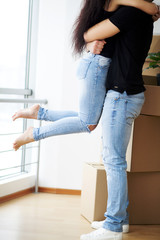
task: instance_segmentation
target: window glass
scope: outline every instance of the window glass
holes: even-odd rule
[[[1,31],[0,50],[0,88],[18,88],[24,89],[25,87],[26,55],[27,51],[27,44],[28,22],[29,0],[0,0],[0,27]],[[23,132],[23,120],[21,119],[14,122],[12,120],[12,116],[19,108],[24,108],[24,104],[14,103],[0,103],[0,168],[0,178],[2,179],[4,175],[8,176],[11,174],[13,175],[21,172],[21,167],[15,168],[15,166],[21,166],[22,160],[22,149],[14,153],[12,146],[13,142],[19,134]],[[7,95],[1,94],[0,98],[23,98],[23,96],[13,95]],[[10,168],[12,169],[5,169]]]
[[[0,50],[0,88],[25,88],[25,70],[26,54],[27,38],[28,18],[28,14],[29,0],[6,0],[4,1],[0,0],[0,27],[1,31]]]

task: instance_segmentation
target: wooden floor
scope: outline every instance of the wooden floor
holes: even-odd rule
[[[80,196],[63,195],[51,194],[40,193],[36,194],[29,194],[23,197],[1,204],[0,211],[0,240],[79,240],[79,236],[82,234],[87,233],[93,230],[90,226],[90,223],[86,220],[80,215]],[[160,225],[144,226],[140,225],[138,226],[132,225],[134,226],[130,226],[130,233],[124,235],[124,240],[160,240]]]

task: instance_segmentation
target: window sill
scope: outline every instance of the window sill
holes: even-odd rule
[[[8,179],[7,179],[0,181],[0,197],[2,197],[18,192],[35,186],[35,175],[32,173],[27,173],[29,174],[24,174]]]

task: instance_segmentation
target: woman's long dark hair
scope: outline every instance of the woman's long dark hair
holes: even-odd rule
[[[76,20],[73,26],[72,42],[73,52],[75,55],[78,54],[80,55],[83,51],[85,46],[85,42],[83,36],[86,31],[91,27],[96,24],[101,12],[104,7],[106,0],[84,0],[84,2],[81,10],[79,15]]]

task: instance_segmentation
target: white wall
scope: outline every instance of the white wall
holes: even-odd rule
[[[160,20],[158,20],[158,21],[154,23],[154,34],[160,34]],[[160,5],[160,0],[155,0],[154,3],[157,3],[155,4]]]
[[[67,109],[76,110],[78,105],[78,86],[75,73],[77,62],[72,58],[70,46],[71,27],[78,12],[81,0],[40,0],[38,47],[38,57],[36,87],[36,98],[48,98],[48,103],[47,108],[52,109]],[[101,138],[100,127],[91,134],[87,133],[52,137],[41,141],[40,178],[39,185],[41,186],[54,188],[81,189],[82,169],[82,163],[85,161],[99,161],[100,157],[100,144]]]
[[[71,27],[79,10],[81,0],[40,0],[38,39],[38,53],[37,58],[38,60],[36,76],[36,98],[48,98],[48,103],[47,108],[52,109],[71,109],[76,110],[78,105],[78,86],[75,73],[77,62],[71,57],[71,50],[69,45],[70,41],[70,37]],[[82,173],[82,168],[83,162],[90,161],[99,161],[101,153],[101,128],[99,123],[99,127],[95,131],[90,134],[86,133],[55,137],[52,137],[41,141],[40,175],[39,185],[44,187],[74,189],[81,189]],[[160,21],[156,23],[154,33],[160,33]]]

